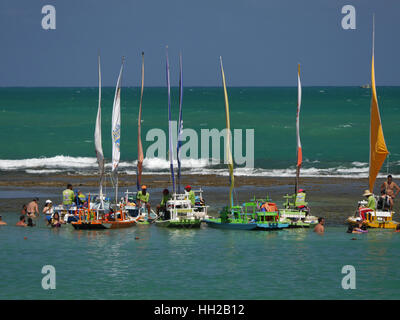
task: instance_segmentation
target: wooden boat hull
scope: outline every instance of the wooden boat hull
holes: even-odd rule
[[[193,228],[200,228],[201,222],[200,220],[192,220],[186,219],[188,220],[158,220],[155,222],[156,226],[170,228],[184,228],[188,229]]]
[[[115,229],[126,228],[134,226],[137,223],[133,220],[129,220],[131,221],[107,221],[102,223],[102,224],[105,228],[106,229]]]
[[[258,227],[256,223],[244,223],[234,222],[224,223],[219,220],[221,219],[210,220],[212,219],[206,219],[205,221],[209,227],[223,229],[245,230],[254,230]]]

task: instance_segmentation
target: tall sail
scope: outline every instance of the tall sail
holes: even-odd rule
[[[223,66],[222,59],[222,57],[220,57],[220,62],[223,84],[225,101],[226,121],[226,159],[229,171],[230,177],[229,203],[232,208],[233,204],[233,194],[232,194],[234,186],[233,163],[232,155],[231,150],[231,133],[230,126],[229,105],[226,84]]]
[[[297,194],[298,188],[299,178],[301,165],[302,163],[302,150],[300,136],[300,126],[299,122],[301,103],[302,92],[300,76],[300,64],[298,64],[298,99],[297,108],[296,125],[297,145],[297,158],[296,173],[295,190],[295,194]]]
[[[172,181],[173,189],[173,193],[175,193],[175,183],[174,172],[173,163],[174,159],[173,152],[173,138],[172,127],[173,129],[172,122],[171,107],[170,86],[170,74],[169,65],[168,52],[168,48],[167,46],[166,59],[166,77],[168,93],[168,113],[169,135],[169,154],[170,168]]]
[[[101,120],[101,77],[100,60],[100,56],[98,56],[98,67],[99,87],[98,108],[95,129],[94,136],[95,146],[95,150],[98,163],[99,167],[100,182],[99,183],[99,195],[101,202],[101,208],[104,208],[103,199],[103,194],[102,189],[104,173],[104,156],[102,146]]]
[[[120,126],[121,122],[120,106],[121,79],[123,69],[124,59],[123,57],[120,71],[117,83],[116,88],[113,106],[112,117],[112,126],[111,130],[112,136],[112,172],[116,178],[115,199],[117,202],[118,188],[118,178],[117,171],[119,163],[120,157]]]
[[[141,185],[142,166],[144,158],[141,137],[141,124],[142,104],[143,97],[144,81],[144,52],[142,52],[142,64],[141,85],[141,92],[139,109],[138,124],[138,152],[137,173],[137,190],[139,190]]]
[[[181,139],[182,139],[183,126],[182,107],[183,94],[182,67],[182,56],[180,53],[180,61],[179,59],[180,64],[180,68],[179,87],[179,113],[178,124],[177,145],[177,156],[178,172],[177,176],[178,192],[179,194],[181,191],[180,179],[181,177],[181,167],[180,154],[180,150],[182,143]]]
[[[375,24],[373,20],[373,35],[372,54],[371,77],[371,86],[372,90],[371,109],[370,136],[370,146],[369,169],[369,190],[373,192],[374,183],[379,172],[389,152],[388,152],[384,138],[380,115],[378,104],[375,82],[374,54],[375,30]]]

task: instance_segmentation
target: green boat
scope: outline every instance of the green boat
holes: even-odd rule
[[[233,206],[233,199],[234,178],[233,169],[233,162],[230,143],[231,139],[230,123],[229,108],[228,97],[226,88],[226,84],[222,61],[222,57],[220,57],[220,62],[222,77],[224,93],[225,103],[226,125],[226,137],[225,141],[226,143],[226,162],[228,166],[229,172],[229,180],[230,184],[229,195],[229,206],[224,207],[221,211],[219,218],[213,218],[205,219],[205,221],[209,227],[224,229],[249,230],[253,230],[257,228],[257,223],[249,221],[247,215],[243,214],[241,206]]]
[[[286,199],[284,203],[284,208],[280,210],[280,219],[285,221],[289,221],[289,228],[307,228],[314,227],[318,222],[318,218],[314,216],[310,216],[306,206],[301,208],[295,206],[295,202],[296,198],[296,194],[291,195],[287,195],[283,197]]]
[[[205,221],[209,227],[223,229],[248,230],[254,230],[257,228],[257,224],[250,219],[246,214],[243,214],[241,206],[235,206],[231,207],[224,207],[220,212],[220,218],[210,218],[205,220]]]
[[[271,202],[268,196],[264,199],[256,199],[255,197],[249,202],[244,203],[243,206],[244,215],[245,215],[250,219],[257,224],[257,230],[277,230],[281,229],[288,228],[290,221],[280,218],[280,214],[275,203]],[[268,211],[265,209],[263,209],[263,206],[268,207]]]

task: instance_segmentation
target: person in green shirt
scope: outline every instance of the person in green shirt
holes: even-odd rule
[[[185,193],[189,196],[188,197],[191,202],[192,206],[196,205],[195,204],[195,193],[191,190],[191,186],[189,185],[188,184],[185,188],[186,193],[185,191]]]
[[[73,204],[75,197],[73,190],[73,188],[71,184],[68,184],[66,189],[62,192],[63,201],[63,205],[67,205],[68,206]]]
[[[162,211],[166,212],[166,207],[167,201],[171,199],[171,194],[170,194],[168,189],[164,189],[163,192],[161,201],[159,205],[157,205],[156,212],[158,216],[159,214],[159,212]]]
[[[141,188],[141,191],[138,191],[137,196],[137,206],[140,208],[142,204],[143,203],[147,209],[148,213],[148,217],[150,218],[150,214],[151,206],[149,200],[150,195],[147,191],[147,188],[144,184]]]
[[[86,201],[86,197],[79,189],[78,191],[78,197],[80,204],[81,204],[83,205]]]
[[[299,189],[297,195],[296,194],[295,205],[297,207],[303,207],[307,206],[307,202],[305,201],[306,197],[306,193],[304,189]]]
[[[376,209],[376,201],[374,195],[369,191],[371,190],[365,190],[363,196],[366,197],[368,202],[367,207],[370,209],[375,211]]]

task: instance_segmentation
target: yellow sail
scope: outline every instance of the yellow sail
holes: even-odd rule
[[[370,138],[369,180],[369,190],[373,191],[374,184],[377,176],[389,152],[388,152],[384,138],[378,104],[375,82],[374,55],[374,51],[373,49],[372,58],[371,81],[372,92],[371,109]],[[374,31],[373,33],[373,40],[374,38]],[[373,48],[374,46],[374,39],[373,41]]]
[[[222,57],[220,57],[220,61],[221,69],[223,84],[225,101],[226,121],[226,132],[227,134],[226,139],[226,159],[229,170],[230,178],[229,204],[232,208],[233,205],[233,200],[232,193],[234,186],[233,163],[232,155],[231,150],[231,133],[230,126],[229,105],[226,84],[222,61]]]

